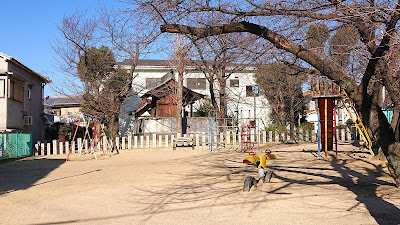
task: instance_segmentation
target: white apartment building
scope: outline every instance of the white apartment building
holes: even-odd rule
[[[257,125],[262,129],[270,123],[269,116],[270,110],[267,99],[260,95],[254,96],[253,90],[258,91],[258,87],[254,80],[253,75],[257,67],[249,67],[242,70],[230,74],[226,84],[226,115],[232,118],[252,118],[256,117],[258,122]],[[139,60],[134,72],[134,78],[132,88],[140,97],[145,93],[161,83],[161,78],[171,72],[177,81],[177,72],[171,62],[167,60]],[[167,129],[172,130],[175,125],[174,118],[153,118],[153,122],[148,118],[151,114],[145,113],[141,118],[146,119],[145,125],[141,122],[136,121],[132,118],[124,117],[120,122],[120,129],[122,134],[128,133],[155,132],[168,132]],[[184,75],[183,85],[187,88],[203,95],[210,96],[209,83],[204,73],[196,69],[192,66],[188,66]],[[203,100],[198,100],[192,106],[192,116],[190,106],[186,106],[184,110],[188,113],[187,123],[188,133],[207,132],[208,123],[204,121],[201,124],[198,119],[194,117],[198,108]],[[217,102],[219,102],[219,91],[218,82],[214,81],[213,87]],[[131,69],[130,60],[124,60],[120,65],[127,70]],[[139,123],[144,128],[137,129]],[[160,125],[162,123],[171,125]],[[138,100],[134,101],[138,105]]]
[[[246,67],[244,70],[232,73],[227,80],[226,87],[227,108],[225,113],[229,116],[240,118],[253,118],[255,117],[259,119],[260,125],[266,125],[270,122],[268,117],[270,110],[267,99],[261,96],[254,96],[253,91],[254,90],[258,91],[258,87],[254,80],[253,75],[256,69],[255,67]],[[174,70],[174,66],[167,60],[139,60],[138,64],[135,70],[133,83],[132,87],[134,91],[139,91],[139,97],[162,82],[161,78],[167,73],[174,71],[175,81],[177,78],[177,74]],[[192,67],[188,66],[184,78],[183,85],[188,88],[194,91],[204,95],[210,96],[209,83],[205,75],[201,71],[197,71]],[[217,101],[219,101],[218,85],[216,80],[213,85]],[[120,64],[126,69],[130,70],[130,62],[126,60]],[[193,106],[193,111],[196,111],[200,103],[198,100]],[[189,106],[187,106],[186,111],[190,111]]]

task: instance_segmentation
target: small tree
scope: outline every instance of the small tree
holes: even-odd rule
[[[290,125],[290,136],[291,140],[294,140],[293,133],[294,131],[295,115],[299,113],[304,105],[304,99],[302,95],[302,90],[301,86],[305,80],[305,76],[300,73],[296,75],[292,75],[295,71],[288,66],[282,63],[275,62],[262,66],[260,66],[255,75],[255,79],[261,90],[261,92],[267,99],[274,113],[277,123],[282,126],[286,126],[287,118]]]
[[[132,82],[132,76],[127,72],[115,66],[115,60],[113,52],[107,46],[101,46],[100,48],[92,47],[87,50],[80,58],[78,69],[78,74],[79,78],[84,84],[84,88],[85,92],[83,96],[85,101],[83,105],[82,109],[85,114],[93,115],[103,119],[108,125],[109,131],[112,139],[118,135],[118,120],[122,103],[128,95],[129,89]]]

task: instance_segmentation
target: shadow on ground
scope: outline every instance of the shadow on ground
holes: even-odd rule
[[[335,185],[328,188],[334,188],[338,185],[350,191],[356,195],[357,204],[346,210],[351,211],[362,203],[378,224],[400,224],[400,211],[398,207],[383,198],[398,190],[393,182],[388,182],[379,177],[388,175],[381,166],[369,162],[364,155],[357,157],[353,155],[355,151],[350,151],[345,159],[338,159],[334,157],[328,162],[320,158],[311,160],[303,166],[290,166],[302,164],[305,158],[285,160],[286,162],[268,166],[277,174],[276,178],[282,182],[265,192],[264,198],[258,198],[247,204],[249,195],[243,195],[241,184],[247,175],[256,176],[256,169],[250,166],[243,166],[242,159],[229,154],[223,153],[210,157],[199,158],[195,163],[201,167],[184,174],[174,174],[186,182],[173,185],[167,185],[159,189],[149,188],[140,188],[143,193],[142,203],[145,207],[141,212],[149,216],[144,221],[157,214],[174,210],[169,206],[184,203],[190,203],[192,207],[183,207],[175,210],[182,210],[194,208],[208,208],[229,205],[244,206],[256,209],[265,201],[275,201],[268,196],[275,194],[286,195],[283,199],[298,198],[291,195],[298,189],[317,185],[325,188],[326,185]],[[314,163],[316,160],[331,165],[322,167]],[[234,194],[234,200],[226,202],[226,197]],[[352,162],[362,162],[362,166],[353,167]],[[304,151],[305,155],[311,151]],[[201,204],[206,200],[208,204]],[[339,200],[336,204],[341,204]]]
[[[155,187],[132,186],[135,191],[134,204],[141,204],[141,209],[131,213],[105,217],[89,218],[78,220],[61,221],[57,224],[100,221],[133,216],[147,216],[142,222],[146,222],[159,213],[164,213],[185,210],[231,206],[245,207],[249,211],[262,207],[264,201],[276,201],[300,198],[315,197],[315,193],[300,195],[296,195],[301,189],[318,187],[323,196],[323,189],[346,189],[355,195],[357,203],[346,210],[351,211],[361,204],[365,205],[368,211],[378,224],[400,224],[400,211],[398,207],[384,199],[392,193],[398,193],[394,182],[385,181],[381,176],[387,176],[381,166],[371,163],[363,157],[355,157],[351,155],[343,156],[341,160],[334,157],[330,160],[324,160],[320,157],[311,157],[310,152],[315,156],[315,151],[308,150],[296,151],[296,157],[292,156],[290,151],[281,150],[282,154],[286,154],[283,159],[268,163],[270,169],[274,171],[277,175],[271,185],[267,188],[248,193],[242,193],[243,178],[249,175],[256,176],[256,168],[243,164],[242,159],[246,154],[223,152],[208,154],[190,160],[182,159],[181,164],[192,164],[191,170],[173,174],[165,172],[159,172],[166,176],[175,176],[178,181]],[[340,199],[332,204],[341,205]],[[280,198],[274,198],[274,195],[285,196]],[[353,162],[362,162],[355,166]],[[177,162],[165,162],[173,164]],[[322,208],[326,205],[318,205]],[[338,206],[338,210],[344,210]],[[137,191],[142,194],[137,195]]]
[[[17,160],[4,163],[0,164],[0,195],[12,192],[19,190],[28,188],[35,185],[40,185],[35,183],[42,178],[65,162],[65,159],[29,159],[25,160]]]

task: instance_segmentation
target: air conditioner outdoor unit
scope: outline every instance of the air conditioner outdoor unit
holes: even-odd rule
[[[31,126],[32,124],[32,116],[24,116],[23,119],[23,125],[26,126]]]

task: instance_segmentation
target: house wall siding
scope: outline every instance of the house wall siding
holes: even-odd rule
[[[81,114],[80,107],[65,107],[61,108],[61,115],[64,115],[70,113],[79,115]]]
[[[44,139],[44,121],[42,117],[43,109],[43,104],[42,95],[43,91],[42,84],[42,80],[35,75],[23,69],[17,65],[11,62],[5,62],[8,66],[8,67],[6,72],[10,72],[24,80],[23,85],[24,89],[23,96],[24,101],[20,102],[15,100],[6,98],[7,104],[7,118],[6,129],[17,129],[28,133],[32,133],[32,138],[33,142],[35,142]],[[32,116],[32,126],[23,126],[23,116]],[[32,89],[31,90],[31,97],[32,98],[28,99],[28,88]],[[14,77],[9,75],[9,78],[16,80]],[[4,60],[1,60],[4,64]]]
[[[4,74],[7,72],[8,68],[8,63],[3,60],[0,60],[0,80],[1,78],[4,82],[4,97],[0,97],[0,130],[5,130],[7,125],[7,95],[8,91],[7,84],[7,76]]]

